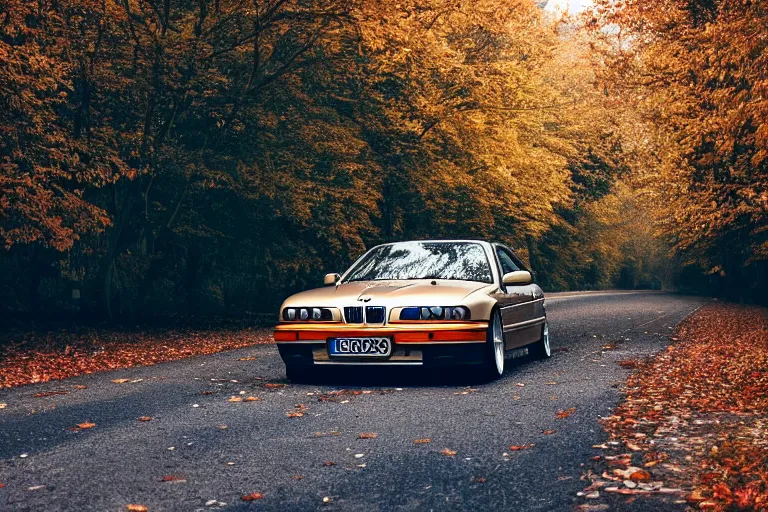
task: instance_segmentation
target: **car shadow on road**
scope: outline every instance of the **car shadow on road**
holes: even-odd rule
[[[394,366],[380,367],[368,367],[346,368],[335,366],[316,370],[297,381],[287,381],[294,384],[329,385],[349,388],[364,387],[449,387],[482,385],[492,383],[495,379],[490,379],[477,368],[469,366],[458,366],[428,369],[423,367],[398,367]],[[522,367],[536,363],[535,359],[529,356],[506,360],[504,374],[500,380],[508,378]]]

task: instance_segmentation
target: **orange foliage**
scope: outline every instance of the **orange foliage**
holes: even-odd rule
[[[98,330],[91,330],[84,332],[48,333],[41,335],[27,334],[24,339],[8,346],[0,365],[0,388],[59,379],[106,370],[151,365],[166,361],[238,348],[254,344],[272,343],[271,332],[265,329],[219,330],[204,331],[174,331],[164,330],[131,332]],[[116,379],[122,384],[129,379]]]
[[[631,449],[637,449],[645,454],[646,467],[659,468],[660,474],[671,468],[669,478],[681,480],[681,485],[694,484],[689,500],[720,511],[732,506],[742,509],[768,510],[768,426],[765,420],[768,410],[768,311],[763,308],[734,305],[713,304],[704,307],[681,324],[677,335],[680,341],[645,365],[629,379],[626,400],[605,423],[607,430]],[[644,471],[639,475],[632,474],[631,480],[644,481],[651,477]]]

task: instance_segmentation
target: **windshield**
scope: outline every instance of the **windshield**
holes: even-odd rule
[[[378,247],[369,252],[348,274],[345,281],[399,280],[418,279],[439,279],[476,281],[486,283],[493,283],[490,266],[483,247],[479,243],[465,242],[403,242]]]

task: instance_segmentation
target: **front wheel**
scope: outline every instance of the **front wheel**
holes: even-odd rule
[[[502,376],[504,369],[505,351],[502,324],[500,313],[497,309],[493,313],[489,324],[486,343],[484,347],[484,359],[482,373],[484,378],[491,380],[495,380]]]
[[[545,321],[542,327],[542,334],[540,340],[534,343],[529,351],[534,358],[539,359],[546,359],[551,356],[551,352],[548,322],[545,316]]]

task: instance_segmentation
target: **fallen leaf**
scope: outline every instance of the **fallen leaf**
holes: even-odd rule
[[[78,424],[77,425],[78,428],[83,429],[89,429],[97,425],[95,423],[87,422],[86,420],[86,422]]]
[[[555,433],[558,431],[553,429],[554,430],[546,430],[542,431],[542,434],[546,435],[550,435]]]
[[[605,504],[581,504],[576,507],[576,510],[582,512],[595,512],[600,511],[609,510],[609,505]]]
[[[563,419],[568,417],[573,414],[576,410],[576,409],[577,408],[573,407],[566,410],[560,410],[556,413],[556,417],[559,419]]]
[[[323,497],[322,501],[324,504],[328,504],[332,502],[333,500],[332,498],[325,496],[327,497]]]
[[[303,475],[292,475],[292,479],[295,480],[301,480],[305,478]]]
[[[536,445],[533,443],[529,443],[531,444],[517,445],[508,446],[511,451],[519,451],[529,449]]]
[[[249,357],[242,357],[237,360],[239,361],[252,361],[258,359],[255,357],[251,356]]]
[[[286,384],[278,383],[266,383],[262,386],[267,389],[275,389],[282,388],[286,386]]]
[[[263,494],[260,492],[254,492],[252,493],[247,495],[241,496],[241,500],[247,502],[259,500],[263,498]]]
[[[484,477],[481,477],[473,476],[471,480],[474,483],[484,483],[488,480]]]
[[[292,412],[287,412],[286,415],[287,417],[292,418],[302,417],[304,414],[305,413],[294,411]]]
[[[147,422],[152,420],[152,417],[147,416],[143,416],[138,418],[138,420],[142,422]]]
[[[421,439],[416,439],[413,441],[415,445],[416,444],[424,444],[432,442],[430,441],[432,440],[428,438],[425,438]]]
[[[7,407],[7,403],[0,403],[0,409],[3,409]]]
[[[147,512],[150,510],[146,506],[138,504],[127,504],[126,507],[127,511],[132,512]]]
[[[1,483],[0,484],[0,489],[4,488],[6,485],[7,484]]]
[[[335,462],[327,460],[322,463],[322,466],[326,467],[335,466],[336,464]]]
[[[634,482],[645,481],[649,481],[651,478],[651,474],[644,470],[638,470],[630,474],[629,479]]]
[[[520,387],[524,387],[526,385],[523,383],[518,382],[517,384],[516,382],[516,386]]]
[[[51,391],[49,392],[43,392],[37,393],[33,396],[37,398],[44,397],[54,396],[61,395],[65,395],[69,393],[66,391]]]
[[[163,482],[164,482],[185,481],[187,480],[182,477],[181,477],[174,475],[166,475],[161,478],[162,483]]]
[[[253,396],[249,396],[243,399],[246,402],[258,401],[262,400],[258,397]]]
[[[440,453],[445,456],[452,457],[456,455],[457,453],[456,451],[446,448],[444,448]]]
[[[373,439],[377,438],[377,434],[376,433],[368,432],[364,432],[359,435],[359,439]]]
[[[130,379],[124,378],[122,379],[115,379],[110,382],[112,382],[117,384],[121,384],[126,383],[130,381]],[[140,506],[142,505],[138,505],[136,506]]]
[[[241,402],[243,401],[242,397],[236,396],[232,396],[226,401],[231,402]]]
[[[80,390],[87,389],[87,386],[85,385],[75,385],[74,388]]]

